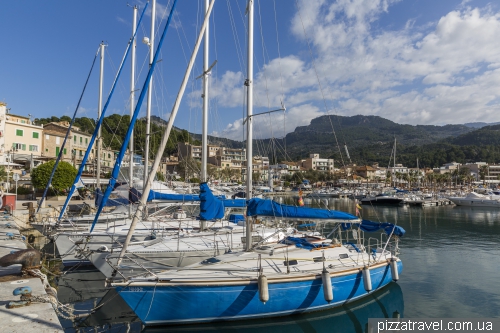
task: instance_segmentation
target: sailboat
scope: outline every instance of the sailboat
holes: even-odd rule
[[[252,64],[253,18],[253,1],[249,0],[247,9],[249,18],[248,31],[249,36],[247,94],[247,189],[247,220],[245,224],[247,237],[252,234],[252,228],[260,217],[288,219],[316,219],[333,222],[335,226],[330,236],[337,232],[338,237],[317,242],[302,238],[289,236],[277,243],[262,245],[249,240],[245,244],[245,251],[227,252],[181,268],[171,268],[159,273],[144,272],[142,276],[111,283],[144,324],[156,325],[246,319],[279,316],[331,308],[363,297],[393,281],[397,281],[402,270],[402,263],[399,257],[399,237],[404,236],[404,230],[392,224],[367,221],[335,222],[332,211],[303,207],[285,206],[271,201],[251,198],[252,188],[251,174],[252,162],[252,100],[253,68]],[[384,231],[386,238],[364,238],[364,232],[374,232],[380,229]],[[175,101],[169,126],[177,112],[179,100]],[[202,29],[204,29],[214,1],[212,1],[207,11]],[[120,254],[119,261],[126,257],[127,240]],[[134,221],[128,236],[132,238]],[[196,51],[200,41],[201,32],[195,47]],[[152,178],[150,173],[145,193]],[[185,77],[181,90],[185,87]],[[168,127],[164,139],[169,134]]]

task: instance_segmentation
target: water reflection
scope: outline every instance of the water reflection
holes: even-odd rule
[[[276,333],[283,332],[289,333],[310,332],[350,332],[357,333],[366,332],[368,318],[392,318],[403,317],[404,307],[403,294],[399,285],[395,283],[391,283],[385,288],[376,292],[361,300],[330,310],[320,311],[312,313],[292,316],[257,320],[182,326],[168,327],[169,332],[257,332],[261,333],[270,332]],[[167,327],[151,327],[143,331],[149,333],[166,331]]]
[[[67,319],[59,318],[66,332],[162,332],[167,330],[171,332],[199,332],[206,331],[235,332],[253,332],[257,329],[261,332],[354,332],[358,333],[366,331],[368,318],[380,318],[403,317],[404,311],[404,302],[401,287],[395,283],[391,283],[386,287],[360,300],[329,310],[277,318],[233,322],[163,327],[149,327],[145,331],[133,312],[114,289],[105,290],[104,285],[104,276],[99,272],[93,269],[83,268],[84,269],[68,270],[59,280],[58,294],[60,301],[72,304],[77,315],[82,310],[89,310],[97,306],[97,310],[89,316],[71,321]]]
[[[206,325],[148,328],[146,332],[177,331],[209,331],[238,332],[242,331],[283,332],[363,332],[368,317],[392,317],[396,312],[403,318],[403,303],[405,316],[414,318],[459,317],[500,317],[500,291],[498,287],[498,259],[500,255],[500,211],[486,208],[442,206],[436,207],[379,207],[363,206],[361,213],[363,218],[378,221],[394,222],[406,229],[407,233],[401,240],[400,246],[404,269],[398,284],[393,284],[369,297],[336,309],[309,314],[245,322],[234,322]],[[90,309],[99,304],[104,305],[89,317],[72,321],[60,318],[66,332],[140,332],[142,328],[134,314],[115,292],[104,289],[104,277],[95,270],[81,269],[67,272],[59,281],[59,298],[64,303],[72,303],[76,309]],[[306,204],[312,206],[355,213],[354,201],[349,199],[323,199],[307,199]],[[284,204],[296,204],[297,198],[279,197]],[[329,226],[325,225],[324,232],[328,231]]]

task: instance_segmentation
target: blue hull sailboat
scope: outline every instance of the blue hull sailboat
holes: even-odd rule
[[[320,209],[282,205],[275,202],[255,198],[247,201],[245,251],[224,253],[184,267],[166,267],[164,271],[156,272],[145,271],[139,276],[110,283],[145,325],[156,325],[238,320],[286,315],[327,309],[362,298],[398,279],[403,267],[399,257],[399,237],[404,236],[404,229],[389,223],[376,223],[359,219],[351,214]],[[260,222],[259,218],[281,221],[295,220],[306,221],[313,220],[328,223],[334,228],[327,238],[307,238],[290,235],[276,243],[264,244],[260,241],[254,242],[252,235],[252,226]],[[252,57],[253,1],[249,1],[247,10],[249,18],[249,62],[247,86],[247,162],[247,198],[251,198],[252,182],[252,99],[253,66],[250,61]],[[192,65],[193,55],[181,88],[160,146],[160,152],[164,148]],[[140,204],[145,203],[152,177],[151,172]],[[375,232],[380,229],[384,230],[381,237],[365,237],[365,233]],[[212,1],[201,29],[203,32],[214,1]],[[127,239],[120,254],[121,259],[125,257],[128,244]],[[132,236],[133,228],[139,219],[135,216],[128,237]],[[158,167],[160,154],[156,156],[153,171]],[[199,36],[195,48],[195,53],[200,42]]]
[[[205,322],[257,318],[288,315],[332,308],[360,298],[369,294],[363,287],[364,280],[360,269],[354,269],[350,271],[343,271],[331,276],[330,280],[334,294],[334,300],[328,303],[324,298],[324,286],[320,275],[300,278],[292,282],[285,276],[268,281],[268,290],[270,299],[264,304],[259,298],[259,285],[256,278],[254,280],[240,281],[237,285],[232,281],[221,282],[210,285],[210,282],[201,280],[182,283],[172,280],[168,287],[152,281],[141,285],[134,283],[129,286],[116,287],[121,296],[134,311],[144,324],[151,325]],[[392,277],[388,263],[383,263],[370,270],[371,281],[377,290],[391,283]],[[398,273],[402,271],[402,262],[398,261]]]
[[[279,243],[256,247],[250,252],[229,253],[211,258],[190,266],[113,284],[122,297],[145,325],[155,325],[234,320],[279,316],[328,309],[358,299],[399,279],[403,265],[398,256],[398,238],[405,232],[400,228],[388,223],[379,224],[364,220],[357,229],[355,225],[338,224],[338,238],[319,243],[298,238],[290,237]],[[364,230],[372,231],[383,228],[389,237],[385,244],[376,242],[365,247],[362,243]],[[276,207],[283,208],[283,212],[288,212],[288,207],[272,203]],[[348,238],[350,234],[358,236],[350,242]],[[301,215],[300,207],[291,207]],[[249,207],[248,215],[253,214]]]

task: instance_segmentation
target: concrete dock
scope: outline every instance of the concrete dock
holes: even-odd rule
[[[58,318],[55,311],[50,303],[42,303],[34,302],[27,306],[9,309],[6,307],[9,302],[14,301],[19,301],[20,297],[13,295],[13,290],[19,287],[29,286],[32,290],[32,295],[46,297],[47,294],[39,277],[21,276],[21,265],[13,265],[6,267],[0,267],[0,314],[1,332],[18,333],[28,333],[32,332],[41,333],[46,333],[63,332],[63,329]],[[0,258],[14,251],[22,250],[27,248],[11,216],[0,213]],[[7,233],[13,233],[11,237],[7,236]]]

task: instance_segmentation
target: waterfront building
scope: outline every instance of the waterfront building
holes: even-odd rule
[[[434,173],[441,174],[449,173],[457,169],[461,166],[461,164],[456,162],[450,162],[452,163],[447,163],[442,166],[438,168],[434,168],[433,171]]]
[[[370,166],[366,165],[364,166],[360,166],[356,167],[355,171],[357,175],[364,178],[364,179],[371,180],[375,180],[377,170]]]
[[[2,155],[1,160],[3,163],[7,162],[21,164],[27,168],[29,168],[40,163],[39,158],[41,154],[42,146],[42,140],[43,126],[39,126],[35,125],[31,122],[30,117],[15,115],[8,112],[4,104],[3,111],[0,111],[0,118],[3,126],[0,130],[0,134],[2,141],[1,153]],[[35,164],[34,158],[37,160]]]
[[[86,151],[92,148],[87,164],[93,165],[96,162],[91,162],[95,159],[94,152],[94,147],[89,147],[89,143],[91,138],[90,134],[83,132],[77,127],[73,126],[69,134],[64,148],[61,147],[69,127],[69,122],[62,122],[52,122],[44,126],[43,131],[43,156],[51,157],[55,159],[59,154],[61,149],[63,149],[62,157],[62,161],[70,163],[76,168],[80,166]],[[90,171],[87,165],[84,170],[86,171]]]
[[[320,171],[333,173],[334,167],[334,161],[335,160],[331,159],[320,158],[318,154],[310,154],[310,157],[304,160],[302,160],[302,167],[306,169],[307,170],[311,170],[309,169]]]

